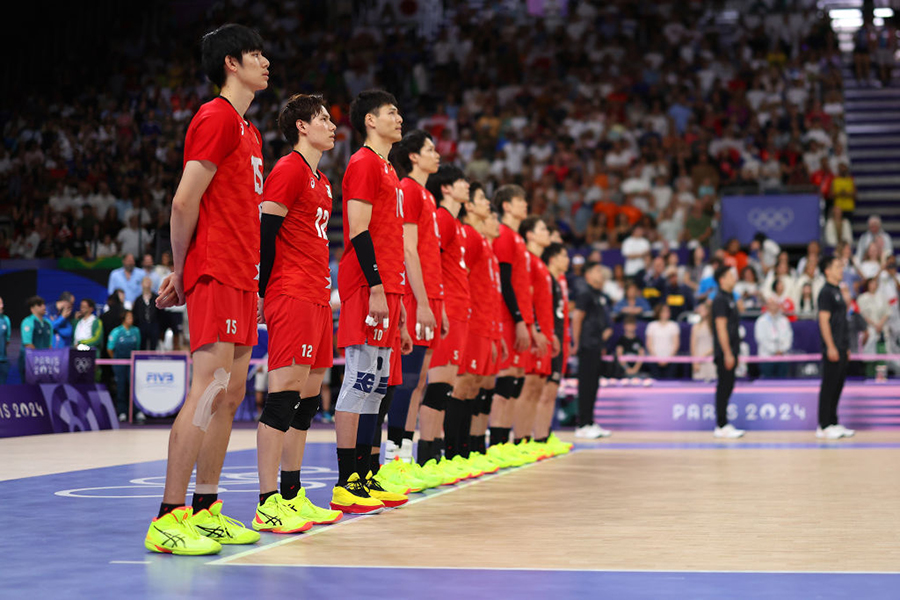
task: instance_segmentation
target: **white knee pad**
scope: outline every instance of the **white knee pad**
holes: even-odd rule
[[[344,380],[335,405],[335,410],[345,412],[360,414],[377,414],[381,399],[386,392],[388,379],[390,372],[390,348],[383,348],[364,345],[349,346],[346,351],[346,362]]]
[[[215,399],[219,393],[223,393],[227,390],[230,379],[230,373],[226,372],[223,368],[218,368],[213,375],[213,380],[208,386],[198,401],[193,418],[193,424],[205,432],[208,427],[212,417],[212,406]]]

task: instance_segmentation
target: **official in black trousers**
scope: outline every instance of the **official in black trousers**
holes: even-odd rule
[[[818,438],[837,439],[854,435],[855,431],[846,428],[838,423],[837,408],[847,374],[850,355],[850,341],[847,303],[840,287],[844,269],[843,260],[835,256],[830,256],[822,259],[820,267],[826,278],[826,283],[818,295],[818,320],[822,344],[822,379],[819,396],[818,419],[819,426],[816,434]]]
[[[135,299],[133,306],[134,323],[141,333],[141,350],[156,350],[160,335],[160,321],[162,311],[156,307],[156,300],[157,296],[152,290],[152,280],[146,276],[142,281],[142,294]]]
[[[593,262],[587,264],[584,271],[585,288],[578,294],[572,321],[572,330],[573,344],[578,357],[578,427],[574,436],[581,438],[594,439],[612,434],[595,423],[593,412],[599,386],[599,377],[605,373],[603,360],[606,344],[612,334],[611,301],[602,291],[604,283],[604,275],[600,263]]]
[[[728,423],[727,410],[729,401],[735,385],[735,375],[740,342],[739,325],[739,313],[733,290],[738,278],[735,269],[727,266],[719,266],[714,274],[718,287],[712,303],[712,314],[714,326],[714,358],[717,370],[716,405],[716,426],[714,430],[714,437],[732,439],[742,437],[745,432]]]

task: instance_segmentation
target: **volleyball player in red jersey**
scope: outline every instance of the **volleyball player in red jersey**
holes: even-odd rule
[[[317,169],[324,152],[333,148],[336,128],[321,96],[297,94],[291,97],[279,114],[278,125],[293,150],[280,159],[265,182],[261,210],[261,239],[259,293],[260,299],[259,322],[268,325],[268,394],[258,425],[257,440],[260,498],[253,524],[254,529],[279,533],[293,533],[307,530],[314,524],[334,523],[341,518],[342,512],[324,510],[311,504],[301,486],[300,473],[307,432],[319,406],[318,392],[302,399],[301,394],[311,376],[320,381],[333,362],[332,339],[331,285],[327,228],[332,209],[332,187],[326,176]],[[281,495],[278,491],[278,463],[282,464]]]
[[[440,234],[442,278],[444,293],[444,306],[449,322],[449,330],[446,337],[440,340],[434,352],[428,374],[428,382],[420,409],[420,435],[418,461],[427,471],[433,469],[440,457],[440,449],[434,442],[441,432],[442,420],[445,433],[445,451],[448,459],[453,459],[459,448],[459,421],[463,414],[462,400],[452,397],[453,383],[460,368],[467,333],[470,310],[469,303],[468,270],[465,259],[465,232],[457,217],[462,204],[468,199],[469,185],[461,169],[452,165],[442,165],[428,180],[426,187],[439,202],[437,221]],[[429,464],[430,459],[437,459],[433,466]]]
[[[162,282],[157,301],[158,308],[187,304],[193,366],[192,384],[170,434],[164,496],[157,518],[152,522],[145,537],[145,548],[155,552],[194,555],[218,553],[222,544],[247,544],[257,542],[260,534],[221,514],[221,502],[217,500],[218,482],[227,448],[234,415],[243,397],[252,346],[257,343],[257,266],[259,258],[259,204],[263,189],[263,157],[260,132],[243,118],[257,91],[267,88],[269,62],[262,54],[263,39],[251,29],[231,23],[205,35],[201,43],[203,71],[221,91],[220,96],[201,106],[192,120],[185,138],[183,175],[173,199],[171,226],[174,272]],[[192,507],[183,506],[194,465],[198,469]]]
[[[535,335],[530,276],[531,256],[518,232],[519,224],[527,217],[528,207],[524,190],[516,185],[503,185],[495,193],[492,203],[501,216],[500,234],[493,242],[493,250],[499,262],[503,298],[505,307],[501,312],[501,323],[509,354],[508,359],[500,363],[491,412],[490,440],[493,446],[508,442],[513,420],[512,401],[520,396],[524,381],[524,354],[530,350]]]
[[[339,478],[334,488],[331,507],[346,512],[373,512],[406,503],[406,496],[384,491],[375,477],[369,477],[371,452],[360,452],[359,440],[368,440],[369,449],[375,434],[375,424],[389,383],[392,351],[399,328],[404,325],[405,312],[402,303],[405,281],[403,238],[403,199],[398,179],[387,157],[393,144],[402,138],[402,120],[394,96],[380,89],[360,92],[349,107],[351,124],[365,139],[365,144],[351,158],[342,181],[344,253],[340,261],[338,280],[341,305],[337,338],[338,346],[345,349],[346,363],[344,380],[335,406]]]
[[[493,387],[491,380],[494,374],[493,367],[506,352],[505,345],[495,338],[496,320],[498,314],[494,300],[499,295],[497,285],[499,279],[498,264],[492,250],[491,240],[497,236],[499,224],[480,183],[475,182],[470,185],[469,199],[461,216],[466,234],[466,260],[469,272],[470,304],[472,308],[462,367],[454,387],[453,396],[465,400],[466,407],[460,429],[460,453],[463,459],[473,459],[470,464],[476,472],[495,472],[500,466],[480,460],[485,452],[484,439],[489,411],[489,402],[485,397]]]
[[[554,334],[552,287],[551,278],[541,258],[543,251],[550,243],[548,228],[540,217],[532,215],[522,221],[519,228],[519,233],[526,241],[526,247],[531,255],[531,285],[536,334],[536,344],[525,358],[525,366],[526,376],[522,392],[516,402],[514,420],[514,440],[517,444],[531,439],[538,400],[546,378],[551,372],[551,358],[560,352],[560,341]]]
[[[388,414],[388,437],[386,460],[398,455],[405,462],[412,462],[413,445],[412,441],[416,427],[419,405],[426,385],[427,373],[434,349],[448,325],[443,305],[443,288],[441,270],[440,234],[437,221],[437,205],[434,197],[425,187],[428,177],[439,169],[440,158],[430,135],[422,130],[409,131],[392,149],[390,158],[397,171],[406,175],[400,181],[404,205],[404,250],[407,275],[404,304],[408,318],[407,327],[415,346],[411,354],[402,357],[403,383],[396,389]]]
[[[564,442],[551,433],[554,409],[561,381],[565,374],[571,341],[569,331],[569,305],[568,286],[565,274],[569,267],[569,256],[564,244],[553,241],[543,252],[542,259],[552,279],[554,315],[554,333],[557,339],[561,340],[561,351],[552,359],[550,376],[543,387],[538,404],[534,427],[534,441],[540,444],[546,444],[550,453],[555,455],[568,452],[572,445]]]

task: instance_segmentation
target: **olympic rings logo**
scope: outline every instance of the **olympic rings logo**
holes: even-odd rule
[[[748,214],[748,221],[758,230],[779,232],[785,230],[794,220],[794,211],[790,208],[785,207],[781,208],[754,208]]]

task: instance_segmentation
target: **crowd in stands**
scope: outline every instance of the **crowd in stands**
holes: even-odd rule
[[[744,247],[735,239],[716,249],[718,198],[729,189],[757,192],[814,189],[827,200],[829,213],[822,242],[846,258],[845,281],[863,319],[868,340],[900,335],[893,243],[876,218],[856,241],[848,220],[856,204],[844,129],[840,53],[827,16],[817,11],[814,2],[756,2],[728,27],[693,2],[569,2],[569,15],[532,16],[486,3],[449,3],[441,27],[416,27],[389,8],[378,14],[379,28],[360,21],[372,8],[346,20],[342,1],[315,17],[295,4],[261,5],[234,0],[214,5],[205,19],[165,35],[114,41],[125,60],[144,56],[139,69],[124,67],[77,97],[39,97],[4,117],[0,150],[0,189],[11,201],[5,216],[13,227],[0,230],[0,258],[126,257],[110,279],[110,292],[123,291],[122,304],[137,305],[169,270],[169,205],[182,168],[181,144],[194,110],[216,92],[201,77],[194,42],[211,24],[226,20],[252,24],[263,34],[272,64],[270,82],[246,115],[262,132],[267,170],[287,151],[276,125],[278,109],[294,91],[324,93],[338,128],[336,147],[319,163],[337,191],[349,154],[356,144],[347,119],[348,100],[365,88],[383,87],[398,95],[406,125],[431,131],[443,161],[457,163],[490,194],[501,183],[517,182],[527,190],[533,211],[554,224],[574,250],[572,284],[577,291],[584,261],[601,261],[603,251],[620,250],[624,261],[606,270],[603,288],[627,330],[622,351],[636,348],[635,319],[652,320],[639,344],[649,355],[670,356],[678,352],[677,321],[692,318],[691,354],[711,354],[709,301],[716,288],[711,274],[720,263],[735,266],[741,277],[735,292],[745,313],[767,319],[759,329],[784,330],[784,320],[813,317],[823,278],[817,263],[824,248],[815,240],[798,263],[764,235]],[[773,356],[791,351],[782,338],[757,343]],[[671,376],[674,365],[654,362],[652,375]],[[708,365],[694,365],[694,377],[709,378]]]

